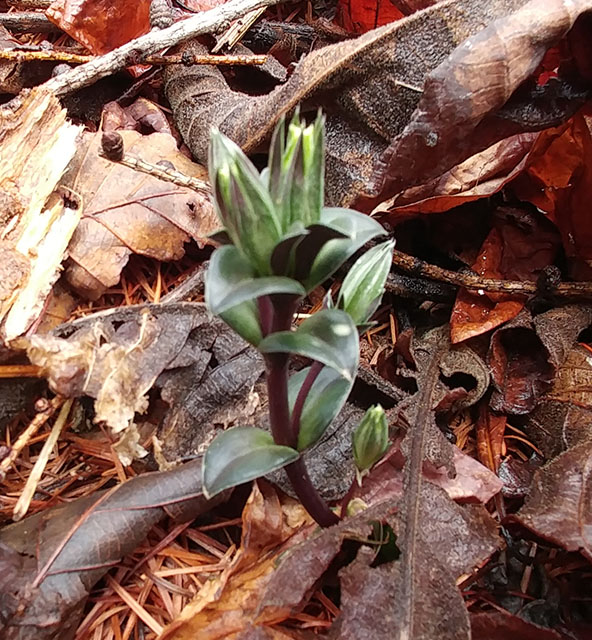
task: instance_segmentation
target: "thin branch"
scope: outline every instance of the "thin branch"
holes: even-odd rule
[[[521,281],[501,280],[490,278],[485,278],[476,273],[470,272],[454,272],[428,263],[417,258],[401,252],[395,249],[393,256],[393,265],[398,268],[414,276],[447,283],[452,285],[474,291],[491,292],[530,296],[542,293],[536,281]],[[549,294],[558,297],[586,299],[592,298],[592,282],[563,282],[548,291]],[[386,290],[389,291],[389,283],[387,279]]]
[[[277,4],[281,0],[233,0],[208,11],[202,12],[188,19],[176,23],[165,29],[154,31],[135,39],[116,49],[85,64],[52,78],[42,86],[58,95],[62,96],[86,86],[88,86],[128,65],[136,64],[148,56],[202,34],[214,32],[227,26],[229,22],[239,18],[252,10]]]

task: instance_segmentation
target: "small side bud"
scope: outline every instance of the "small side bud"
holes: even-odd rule
[[[362,420],[356,429],[353,434],[353,451],[355,463],[358,471],[358,481],[360,481],[362,476],[384,455],[388,447],[388,426],[385,412],[380,405],[376,405],[368,409]]]

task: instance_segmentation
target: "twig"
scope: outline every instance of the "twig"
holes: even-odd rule
[[[264,65],[267,59],[265,55],[159,55],[151,55],[143,59],[144,63],[154,65],[189,64],[226,65]],[[97,56],[80,54],[61,51],[37,51],[14,49],[10,50],[0,50],[0,60],[8,60],[18,62],[43,61],[53,61],[74,64],[84,64],[95,60]]]
[[[432,280],[448,283],[457,287],[461,287],[478,292],[491,292],[530,296],[542,293],[537,283],[533,281],[522,281],[500,280],[482,277],[478,274],[469,272],[456,272],[444,269],[394,249],[393,265],[398,268],[417,277],[422,277]],[[569,298],[592,298],[592,282],[563,282],[547,292],[553,296]],[[388,280],[385,289],[389,290]]]
[[[213,9],[198,14],[186,20],[180,21],[165,29],[153,31],[85,64],[52,78],[42,86],[60,96],[90,85],[124,67],[135,63],[162,50],[203,34],[212,32],[226,26],[228,22],[234,20],[255,9],[278,4],[281,0],[231,0],[230,2],[220,5]]]
[[[7,0],[7,4],[12,7],[17,7],[23,9],[27,9],[31,10],[36,9],[40,9],[44,10],[48,8],[52,4],[52,0]]]
[[[0,25],[11,31],[22,33],[43,33],[58,32],[61,30],[43,14],[34,12],[19,12],[17,13],[4,13],[0,14]]]
[[[13,521],[19,521],[27,512],[36,489],[38,483],[42,476],[48,461],[50,455],[60,435],[68,417],[71,408],[73,403],[73,399],[68,399],[64,403],[52,429],[30,473],[23,490],[13,510]]]
[[[40,411],[20,435],[10,450],[8,454],[0,463],[0,481],[4,480],[6,474],[21,452],[35,434],[47,421],[53,414],[64,402],[64,398],[57,396]]]

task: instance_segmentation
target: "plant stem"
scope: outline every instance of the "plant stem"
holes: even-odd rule
[[[291,431],[297,443],[300,430],[300,421],[305,401],[316,379],[324,366],[320,363],[315,361],[310,368],[308,373],[303,382],[296,399],[294,405],[291,418]]]
[[[298,433],[292,429],[288,399],[288,382],[289,354],[276,353],[266,355],[268,401],[271,432],[275,443],[296,448]],[[303,505],[318,524],[324,527],[337,523],[339,519],[330,509],[317,492],[307,472],[303,459],[299,459],[284,467],[294,490]],[[274,306],[273,332],[289,330],[295,308],[295,303],[272,299]]]

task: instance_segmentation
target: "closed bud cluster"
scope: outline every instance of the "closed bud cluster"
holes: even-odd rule
[[[383,409],[380,405],[375,405],[367,410],[362,420],[356,429],[353,434],[353,451],[355,463],[359,473],[358,478],[365,472],[369,470],[385,453],[388,447],[388,426],[385,413]]]

